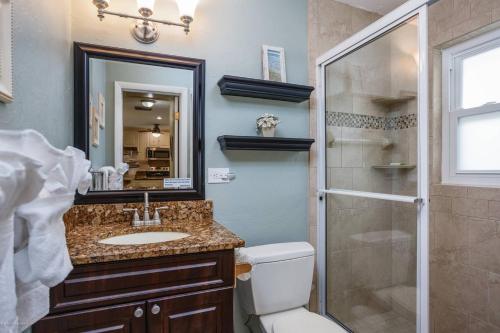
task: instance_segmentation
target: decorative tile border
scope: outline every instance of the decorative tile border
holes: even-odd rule
[[[365,115],[349,113],[341,112],[327,112],[327,125],[331,126],[346,127],[354,128],[377,129],[385,129],[386,117]]]
[[[417,127],[418,122],[416,114],[406,114],[408,115],[404,115],[395,117],[388,117],[387,119],[386,126],[385,130],[396,130]]]
[[[327,112],[327,125],[332,126],[369,129],[396,130],[411,128],[417,126],[417,114],[410,114],[394,117],[389,117],[366,115],[349,113],[339,112]]]

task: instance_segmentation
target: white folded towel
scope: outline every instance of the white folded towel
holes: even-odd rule
[[[4,152],[0,151],[0,332],[18,332],[18,328],[16,308],[17,304],[16,299],[16,289],[13,259],[14,241],[14,236],[13,213],[18,205],[31,201],[40,191],[44,183],[45,177],[40,171],[41,165],[35,161],[24,156],[10,152]]]
[[[49,288],[61,283],[73,268],[71,264],[66,244],[65,229],[62,218],[64,213],[72,206],[76,189],[84,195],[91,183],[91,176],[89,172],[90,162],[86,160],[84,152],[72,147],[67,147],[64,151],[52,147],[44,137],[32,130],[20,131],[0,131],[0,151],[15,151],[34,158],[39,163],[41,173],[46,177],[42,187],[37,193],[36,198],[17,207],[14,214],[14,266],[17,302],[18,329],[22,331],[47,314],[49,310]]]
[[[116,172],[115,168],[111,166],[103,166],[105,167],[101,167],[98,171],[102,172],[103,176],[102,186],[102,190],[106,191],[111,189],[109,188],[110,178]]]

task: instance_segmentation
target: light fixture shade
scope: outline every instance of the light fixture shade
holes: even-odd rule
[[[161,135],[161,131],[158,124],[155,124],[152,131],[152,136],[156,138],[160,137]]]
[[[104,9],[110,6],[110,0],[94,0],[92,1],[95,6],[100,9]]]
[[[199,0],[176,0],[179,11],[180,17],[187,16],[193,18]]]
[[[146,8],[152,11],[154,10],[155,0],[137,0],[137,3],[138,9]]]
[[[152,108],[155,104],[155,100],[141,100],[141,103],[143,107],[148,108]]]

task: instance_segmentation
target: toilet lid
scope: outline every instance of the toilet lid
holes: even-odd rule
[[[295,313],[287,317],[279,318],[273,323],[273,333],[305,333],[303,332],[312,333],[346,333],[346,331],[334,322],[314,313],[303,311],[305,312]]]

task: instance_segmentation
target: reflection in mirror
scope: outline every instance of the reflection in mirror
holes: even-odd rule
[[[93,182],[92,191],[187,189],[192,187],[192,139],[193,133],[192,111],[193,71],[175,68],[90,58],[89,66],[89,154],[92,165]]]

